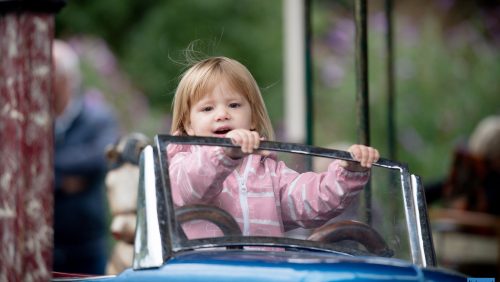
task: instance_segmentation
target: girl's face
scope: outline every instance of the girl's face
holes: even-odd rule
[[[225,82],[216,85],[211,93],[207,93],[204,97],[191,106],[190,113],[190,121],[186,128],[188,135],[193,136],[203,136],[224,137],[226,133],[234,129],[246,129],[250,130],[255,128],[252,119],[252,114],[250,105],[246,98],[240,93],[236,91]]]

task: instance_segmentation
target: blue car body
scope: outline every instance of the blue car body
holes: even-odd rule
[[[157,269],[153,269],[137,271],[130,269],[115,277],[112,281],[159,281],[216,281],[221,282],[228,281],[246,281],[250,282],[265,281],[272,282],[317,281],[463,281],[467,279],[454,273],[438,269],[423,269],[404,261],[384,258],[363,258],[330,253],[326,254],[314,252],[268,252],[229,250],[216,250],[214,251],[192,251],[186,252],[172,258],[161,267]],[[97,281],[111,281],[106,279]]]

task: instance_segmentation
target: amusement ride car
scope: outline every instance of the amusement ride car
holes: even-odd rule
[[[154,146],[147,146],[141,153],[136,227],[133,265],[117,275],[100,276],[56,275],[52,281],[312,281],[465,281],[466,277],[459,273],[437,267],[428,219],[424,193],[420,178],[410,172],[406,165],[383,158],[372,165],[370,179],[363,190],[343,213],[326,221],[323,226],[309,229],[301,228],[286,231],[284,237],[246,236],[242,230],[242,222],[212,203],[177,207],[173,203],[168,166],[167,148],[171,145],[234,147],[229,139],[210,137],[187,137],[164,135],[156,135]],[[309,170],[325,170],[319,164],[336,160],[354,161],[348,152],[291,143],[263,141],[258,149],[274,153],[292,169],[298,172]],[[183,229],[183,224],[199,220],[211,222],[220,229],[219,236],[209,236],[201,238],[188,238]],[[245,199],[259,195],[245,195]],[[315,158],[310,162],[303,159]]]

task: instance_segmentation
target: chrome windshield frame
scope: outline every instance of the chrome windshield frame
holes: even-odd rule
[[[145,203],[138,203],[157,207],[158,220],[147,218],[147,225],[156,223],[159,227],[159,231],[155,231],[141,227],[145,224],[138,224],[147,214],[143,212],[139,214],[138,208],[138,223],[136,238],[136,249],[141,250],[147,249],[143,241],[137,239],[149,236],[146,232],[154,232],[159,235],[161,247],[163,262],[179,251],[191,250],[197,247],[203,248],[224,246],[221,240],[197,240],[189,244],[183,244],[180,239],[170,187],[168,168],[167,146],[171,144],[192,145],[204,145],[230,147],[237,147],[227,138],[205,137],[161,135],[156,135],[155,140],[155,147],[153,151],[155,170],[155,188],[157,199],[156,203],[148,203],[141,199]],[[401,163],[382,158],[373,165],[400,171],[404,202],[405,217],[411,251],[412,263],[423,267],[436,265],[434,249],[427,217],[424,193],[419,176],[411,175],[407,166]],[[300,144],[269,141],[262,141],[258,149],[279,152],[292,152],[298,154],[322,157],[330,157],[350,161],[354,161],[349,152]],[[139,263],[141,251],[136,251],[134,258],[134,268],[151,267],[160,266],[156,255],[155,263],[149,264]],[[274,241],[280,242],[276,245],[288,244],[299,248],[300,240],[284,238],[268,238],[269,242]],[[266,238],[260,237],[254,242],[248,240],[247,244],[266,245]],[[139,188],[145,191],[149,190],[139,183]],[[149,149],[142,154],[151,154]],[[231,242],[230,245],[238,245],[238,242]],[[140,195],[145,192],[138,191]],[[151,255],[155,252],[150,250]],[[243,246],[247,242],[242,242]]]

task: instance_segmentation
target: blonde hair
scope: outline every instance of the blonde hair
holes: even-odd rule
[[[179,135],[188,135],[186,131],[186,127],[189,123],[191,106],[213,90],[216,85],[224,81],[240,92],[246,98],[250,105],[252,112],[252,121],[256,126],[255,130],[267,140],[274,140],[274,133],[268,113],[266,108],[259,88],[255,80],[246,67],[237,61],[226,57],[212,57],[196,63],[183,74],[176,91],[172,106],[173,117],[172,120],[171,133]]]

